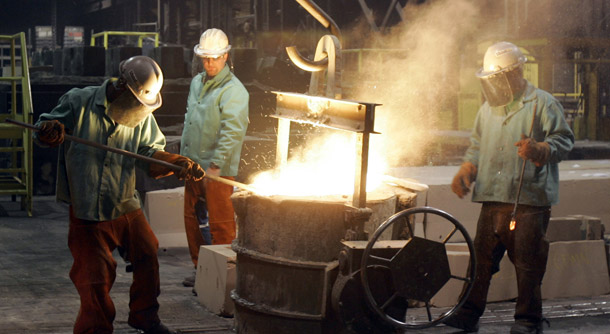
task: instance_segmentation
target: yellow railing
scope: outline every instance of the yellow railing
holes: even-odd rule
[[[137,32],[115,31],[106,31],[93,34],[92,33],[90,46],[95,46],[96,38],[103,37],[103,45],[106,50],[108,47],[108,39],[110,35],[117,36],[138,36],[138,47],[142,47],[143,40],[146,38],[154,38],[154,46],[157,47],[159,46],[159,34],[155,32]]]
[[[32,101],[27,53],[27,46],[24,32],[13,35],[0,35],[0,44],[10,44],[10,73],[0,73],[0,81],[10,83],[11,88],[10,111],[7,105],[7,113],[0,113],[0,152],[10,155],[9,164],[0,168],[0,195],[22,196],[21,207],[27,211],[28,216],[32,216],[33,176],[33,155],[32,138],[28,130],[5,122],[7,118],[28,123],[32,123],[33,114]],[[0,105],[0,111],[5,109]]]

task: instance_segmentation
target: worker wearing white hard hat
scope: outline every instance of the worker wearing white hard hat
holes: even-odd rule
[[[199,163],[206,170],[208,174],[229,179],[236,179],[243,142],[249,121],[248,116],[249,94],[241,82],[231,71],[227,63],[231,46],[225,33],[221,29],[211,28],[202,33],[198,44],[194,46],[194,54],[203,65],[204,71],[193,76],[187,101],[187,109],[181,143],[181,154],[190,158]],[[230,244],[236,236],[234,210],[230,198],[234,187],[208,179],[200,181],[185,181],[184,217],[187,239],[192,260],[196,268],[200,246],[208,244]],[[185,286],[192,286],[194,282],[194,274],[183,282]]]
[[[231,45],[229,45],[227,36],[221,29],[212,28],[207,30],[200,36],[200,40],[199,44],[195,45],[194,50],[195,54],[200,57],[204,57],[217,58],[224,55],[231,49]]]
[[[541,285],[547,263],[549,244],[545,234],[551,214],[551,206],[557,204],[559,199],[559,182],[558,163],[567,156],[574,143],[574,136],[564,117],[562,106],[551,94],[534,86],[525,79],[523,68],[526,58],[516,45],[508,42],[499,42],[490,46],[485,54],[482,68],[476,73],[486,100],[478,111],[470,138],[471,144],[464,155],[463,162],[450,187],[461,198],[468,194],[473,183],[472,202],[482,203],[474,243],[476,262],[476,277],[469,295],[461,308],[443,323],[467,332],[477,332],[479,325],[479,320],[485,309],[491,278],[499,269],[500,262],[506,252],[515,267],[518,293],[510,334],[543,333],[543,320],[541,294]]]
[[[500,42],[489,47],[484,56],[483,67],[477,71],[476,75],[480,81],[483,93],[490,106],[495,107],[509,104],[525,87],[526,83],[523,77],[523,65],[527,60],[525,56],[517,46],[508,42]]]

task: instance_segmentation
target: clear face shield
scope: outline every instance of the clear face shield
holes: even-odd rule
[[[498,107],[507,105],[513,101],[516,95],[520,91],[522,84],[522,72],[520,67],[506,71],[502,71],[486,75],[482,74],[482,69],[477,72],[477,76],[480,82],[483,94],[491,107]]]
[[[144,105],[137,100],[128,89],[108,105],[108,116],[117,123],[131,128],[135,127],[156,109],[155,107],[151,107]]]

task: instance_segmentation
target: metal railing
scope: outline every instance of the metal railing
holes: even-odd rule
[[[154,46],[157,47],[159,46],[159,33],[155,32],[138,32],[116,31],[106,31],[93,34],[92,33],[90,46],[96,46],[96,38],[103,37],[103,45],[105,49],[108,49],[108,42],[109,36],[134,36],[138,37],[138,42],[137,46],[142,48],[143,40],[147,38],[154,38]]]
[[[6,109],[9,113],[0,113],[0,153],[9,156],[0,167],[0,195],[13,195],[13,200],[18,196],[22,196],[21,208],[27,211],[28,216],[32,216],[33,174],[33,155],[32,138],[28,130],[5,122],[7,118],[28,123],[32,123],[33,114],[32,101],[27,53],[27,46],[24,32],[13,35],[0,35],[0,44],[10,44],[10,66],[3,67],[0,82],[9,82],[11,87],[10,110],[7,103]],[[5,68],[9,70],[8,76],[4,74]],[[0,110],[5,109],[0,105]],[[21,96],[21,102],[17,97]]]

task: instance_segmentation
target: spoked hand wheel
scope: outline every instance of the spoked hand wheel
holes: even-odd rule
[[[404,210],[392,216],[378,228],[368,243],[363,253],[360,272],[365,298],[369,307],[385,321],[397,328],[412,329],[421,329],[434,326],[452,315],[462,306],[469,294],[474,281],[476,265],[473,242],[462,224],[449,214],[441,210],[429,207],[417,207]],[[457,233],[461,234],[468,247],[468,269],[462,268],[461,272],[452,272],[447,254],[446,245],[450,240],[463,241],[457,238],[452,239]],[[418,215],[429,221],[451,224],[449,234],[433,240],[415,236],[412,225],[416,222]],[[392,225],[406,220],[408,235],[407,240],[397,241],[379,240],[380,236]],[[432,299],[448,283],[449,294],[459,295],[453,307],[433,307]],[[405,245],[390,256],[387,251],[389,243],[396,245],[397,242]],[[464,251],[460,255],[465,256]]]

